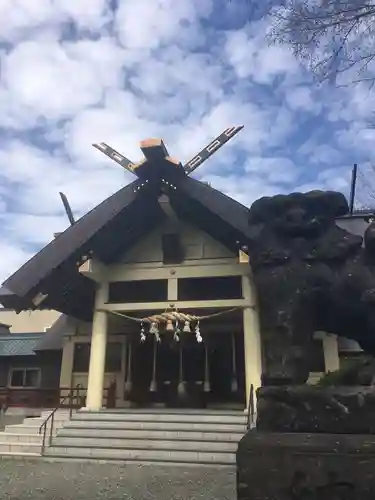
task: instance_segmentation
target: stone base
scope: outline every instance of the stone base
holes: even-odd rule
[[[359,434],[360,435],[375,434],[375,387],[323,387],[312,387],[304,386],[264,387],[257,390],[257,429],[262,432],[297,433]]]
[[[375,500],[375,435],[317,434],[294,433],[292,434],[260,432],[254,429],[249,431],[240,441],[237,453],[237,500],[244,500]]]
[[[79,409],[80,413],[81,412],[99,412],[107,409],[106,408],[105,406],[100,407],[99,409],[95,408],[91,408],[87,407],[84,406]]]

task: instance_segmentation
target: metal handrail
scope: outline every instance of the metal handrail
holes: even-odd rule
[[[83,388],[81,384],[77,384],[73,389],[71,389],[69,393],[60,401],[58,406],[52,410],[52,411],[46,418],[39,428],[38,434],[41,434],[43,428],[43,434],[41,454],[43,455],[45,449],[46,443],[47,423],[51,420],[50,430],[49,435],[48,446],[52,446],[51,445],[53,434],[54,423],[55,413],[68,398],[70,402],[69,407],[69,421],[72,416],[73,404],[73,400],[75,392],[77,392],[77,400],[79,403],[79,391]]]
[[[255,411],[254,398],[254,385],[252,384],[251,383],[249,397],[249,401],[247,415],[246,429],[249,430],[251,429],[252,425],[254,422]]]

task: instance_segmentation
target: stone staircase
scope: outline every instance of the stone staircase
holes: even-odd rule
[[[60,459],[93,460],[141,463],[213,465],[218,466],[226,466],[235,464],[235,458],[238,442],[246,431],[246,416],[241,412],[179,410],[104,410],[99,412],[78,411],[73,415],[72,419],[59,429],[52,441],[52,446],[45,449],[45,457],[52,459]]]
[[[20,424],[6,426],[4,431],[0,432],[0,456],[23,456],[34,457],[41,456],[43,433],[39,434],[39,429],[52,410],[44,410],[39,417],[27,418]],[[62,409],[56,412],[54,418],[53,435],[69,420],[69,410]],[[48,439],[50,431],[50,427],[51,421],[47,425],[46,445],[48,443]]]

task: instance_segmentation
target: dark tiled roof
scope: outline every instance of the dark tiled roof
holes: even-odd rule
[[[26,263],[15,273],[4,282],[3,286],[10,291],[21,297],[26,295],[47,278],[50,273],[57,269],[67,261],[72,259],[79,260],[82,256],[81,252],[91,250],[86,245],[127,206],[134,201],[135,195],[133,191],[137,181],[122,189],[107,199],[54,239]]]
[[[26,334],[18,334],[0,335],[0,357],[9,356],[28,356],[35,355],[34,350],[37,344],[44,334],[42,333],[28,333]]]
[[[239,237],[248,235],[248,224],[249,209],[245,206],[221,192],[202,182],[196,180],[188,176],[184,181],[183,190],[178,193],[171,193],[171,200],[178,206],[177,201],[188,204],[194,201],[197,203],[197,208],[202,208],[219,218],[221,223],[225,223],[233,228],[237,231]],[[194,219],[194,223],[198,226],[200,212],[196,211]],[[207,231],[211,232],[212,228]]]
[[[150,184],[144,188],[142,182],[138,180],[120,190],[83,217],[52,241],[2,284],[9,293],[0,296],[0,302],[6,307],[13,307],[19,310],[33,307],[32,300],[38,293],[49,294],[41,307],[55,309],[70,316],[87,321],[91,319],[94,297],[94,283],[78,272],[77,262],[91,251],[98,259],[107,264],[113,262],[130,247],[162,221],[165,215],[158,202],[161,187]],[[192,222],[232,250],[239,247],[237,242],[246,243],[248,209],[239,203],[207,185],[184,175],[177,184],[176,190],[169,192],[171,203],[178,216]]]
[[[62,314],[55,322],[44,334],[40,339],[36,345],[35,348],[36,351],[59,350],[63,348],[64,338],[65,335],[72,332],[71,324],[72,319],[67,316]]]

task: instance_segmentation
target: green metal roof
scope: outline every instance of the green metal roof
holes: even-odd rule
[[[28,334],[21,334],[23,335],[12,334],[4,336],[0,336],[0,357],[9,356],[28,356],[35,355],[34,349],[41,338],[43,334],[35,334],[32,333]]]

